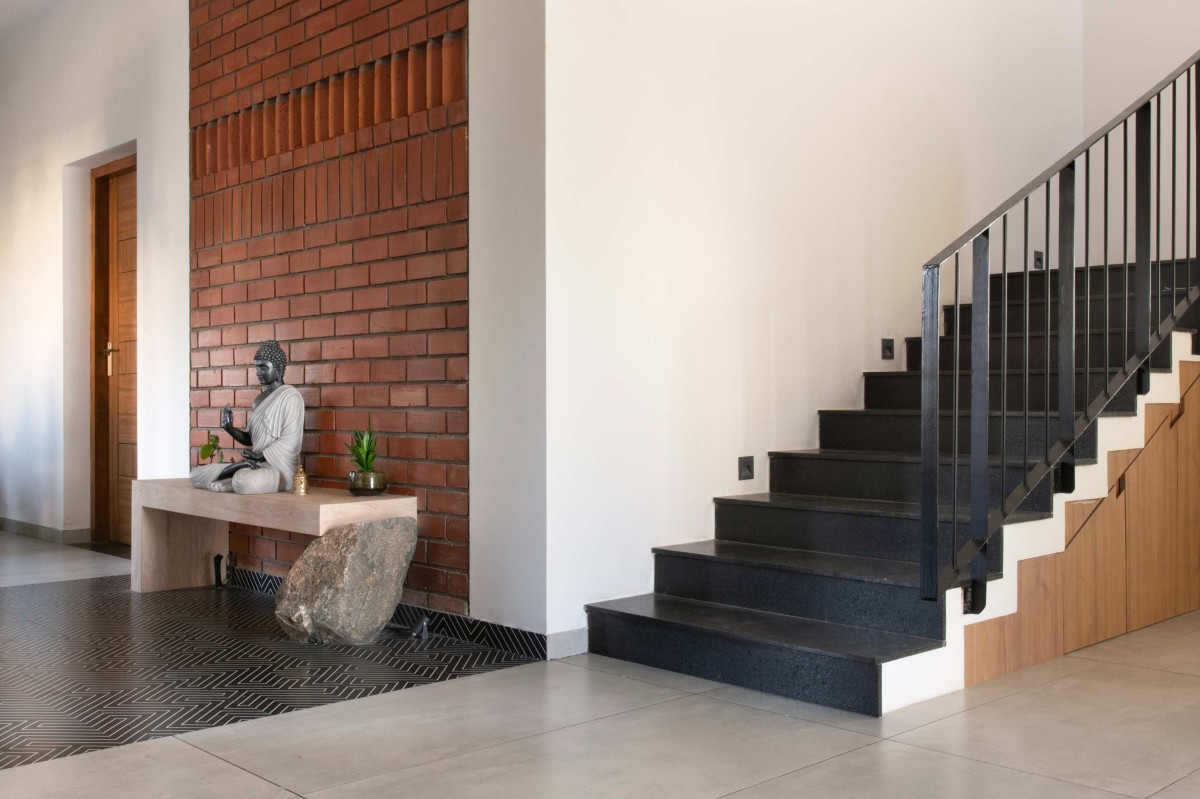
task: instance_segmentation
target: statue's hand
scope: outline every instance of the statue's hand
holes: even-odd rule
[[[223,407],[221,414],[221,427],[227,429],[231,428],[233,424],[233,413],[231,408],[228,404]]]
[[[260,464],[265,462],[265,456],[252,450],[243,450],[241,453],[244,461]]]

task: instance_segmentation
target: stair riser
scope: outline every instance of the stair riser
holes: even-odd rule
[[[919,519],[719,503],[716,507],[716,539],[857,556],[917,562],[921,559],[921,524]],[[999,573],[1003,567],[1003,530],[988,544],[989,573]],[[939,527],[939,561],[949,562],[952,546],[952,532],[950,522],[940,522]],[[960,541],[968,534],[965,522],[959,528]]]
[[[864,385],[865,407],[869,409],[893,409],[914,410],[920,408],[921,379],[919,374],[911,372],[898,372],[886,375],[866,375]],[[1010,411],[1022,412],[1026,398],[1025,382],[1020,372],[1009,373],[1007,381],[1007,406]],[[1109,412],[1132,412],[1136,410],[1136,384],[1130,380],[1120,390],[1109,405]],[[1028,389],[1029,411],[1036,413],[1043,412],[1045,404],[1045,375],[1030,375]],[[950,375],[939,376],[939,404],[944,410],[952,407],[954,378]],[[959,403],[962,410],[971,409],[971,379],[969,374],[964,373],[959,376]],[[998,411],[1001,407],[1001,392],[1005,388],[998,375],[992,375],[989,381],[990,409]],[[1096,397],[1101,394],[1107,382],[1107,376],[1100,371],[1093,371],[1089,377],[1087,396]],[[1050,410],[1056,412],[1058,401],[1057,374],[1051,373],[1049,377],[1051,383]],[[1082,386],[1083,374],[1077,376],[1077,390]]]
[[[827,449],[908,452],[919,452],[921,448],[921,420],[919,416],[887,416],[832,414],[819,415],[819,432],[820,448]],[[1044,452],[1046,437],[1045,417],[1030,418],[1027,432],[1022,416],[1010,417],[1002,426],[1000,417],[990,418],[988,451],[998,458],[1004,446],[1011,458],[1023,459],[1026,453],[1034,460]],[[1094,425],[1085,432],[1076,445],[1076,457],[1093,459],[1096,455],[1096,431]],[[953,452],[953,417],[940,415],[939,442],[941,453]],[[969,414],[963,413],[958,420],[958,452],[968,454],[970,450],[971,422]],[[1058,441],[1060,417],[1050,416],[1050,441]]]
[[[1128,346],[1128,352],[1134,352],[1133,334],[1115,334],[1110,336],[1090,335],[1090,349],[1085,349],[1083,335],[1076,336],[1075,368],[1082,369],[1086,364],[1093,368],[1104,368],[1106,355],[1103,343],[1107,337],[1109,343],[1108,358],[1110,367],[1121,366],[1122,346]],[[1044,370],[1047,365],[1046,341],[1043,335],[1030,335],[1028,365],[1031,370]],[[1010,336],[1006,368],[1020,370],[1026,363],[1024,342],[1021,337]],[[906,365],[911,372],[921,369],[922,347],[920,339],[906,339]],[[954,358],[953,340],[942,338],[939,345],[939,370],[949,371],[953,368]],[[1151,366],[1158,368],[1171,368],[1170,337],[1151,355]],[[969,370],[971,363],[971,338],[965,338],[960,341],[959,370]],[[998,341],[994,339],[990,343],[988,368],[996,370],[1001,368],[1003,354]],[[1055,369],[1058,364],[1058,336],[1053,334],[1050,338],[1049,365]]]
[[[876,716],[880,714],[880,666],[870,663],[736,640],[720,635],[627,615],[589,611],[589,652],[805,701]]]
[[[1171,260],[1163,260],[1161,272],[1157,264],[1151,264],[1151,289],[1166,287],[1186,287],[1200,283],[1200,267],[1193,258],[1189,275],[1189,270],[1186,261],[1180,260],[1176,270]],[[1049,274],[1051,299],[1058,299],[1060,274],[1057,270],[1033,272],[1031,268],[1029,275],[1029,291],[1031,301],[1045,297],[1046,278]],[[1109,287],[1112,294],[1124,289],[1125,267],[1120,264],[1109,267]],[[1013,271],[1010,266],[1010,272],[1008,276],[1010,297],[1024,296],[1024,274],[1020,271]],[[1093,296],[1104,292],[1104,269],[1093,268],[1088,271]],[[990,277],[990,291],[993,298],[1000,298],[1003,275],[993,273]],[[1087,289],[1083,270],[1077,270],[1075,277],[1076,296],[1083,295]],[[1132,291],[1137,267],[1130,265],[1128,271]]]
[[[944,607],[939,603],[922,601],[916,588],[750,566],[716,560],[675,556],[658,552],[655,563],[655,592],[686,598],[930,638],[942,638],[944,634]]]
[[[716,539],[857,556],[919,562],[921,557],[921,524],[918,519],[767,507],[721,503],[716,506]],[[1003,530],[989,542],[988,555],[989,573],[1000,573],[1003,567]],[[952,550],[952,530],[949,522],[940,522],[939,527],[939,561],[949,562]],[[959,528],[960,541],[966,536],[967,529],[965,521]]]
[[[1091,313],[1090,325],[1086,328],[1095,332],[1101,332],[1107,328],[1124,328],[1133,326],[1135,302],[1132,298],[1116,297],[1106,302],[1102,299],[1093,298],[1090,303]],[[1025,329],[1025,307],[1022,297],[1019,302],[1010,297],[1008,319],[1008,331],[1013,334],[1021,334]],[[1030,302],[1029,329],[1031,334],[1047,330],[1044,301]],[[1003,319],[1000,302],[994,302],[989,309],[989,331],[995,335],[1002,331]],[[971,304],[964,304],[959,307],[962,320],[961,333],[968,336],[972,331],[973,311]],[[1076,301],[1075,324],[1077,330],[1085,330],[1085,308],[1089,305],[1083,297]],[[1060,315],[1060,306],[1055,302],[1051,302],[1049,330],[1056,333]],[[955,310],[952,305],[944,308],[944,331],[954,331]],[[1171,298],[1167,295],[1163,305],[1163,316],[1169,315]],[[1106,327],[1104,315],[1106,304],[1110,315]],[[1181,293],[1175,301],[1183,299]]]
[[[770,468],[770,491],[819,496],[847,497],[916,503],[920,501],[920,464],[913,462],[867,461],[773,457]],[[1043,479],[1019,509],[1031,511],[1049,511],[1052,506],[1051,482]],[[1001,500],[1001,467],[989,467],[988,502],[990,507],[998,507]],[[970,472],[968,463],[964,461],[959,464],[957,479],[957,495],[960,503],[968,503],[970,494]],[[951,465],[943,463],[939,469],[939,495],[944,503],[950,502],[953,477]],[[1027,470],[1023,467],[1009,466],[1004,482],[1004,495],[1023,483]]]

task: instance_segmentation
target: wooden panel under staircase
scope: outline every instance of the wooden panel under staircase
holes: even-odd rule
[[[1019,599],[1016,613],[967,626],[965,676],[969,686],[1200,608],[1200,449],[1200,363],[1183,362],[1180,369],[1181,403],[1148,405],[1145,410],[1146,447],[1109,453],[1109,494],[1104,500],[1067,503],[1067,545],[1063,552],[1018,563]],[[1055,646],[1052,630],[1057,622],[1045,619],[1047,613],[1061,613],[1061,639]]]

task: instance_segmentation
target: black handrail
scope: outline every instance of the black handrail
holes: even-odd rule
[[[1193,204],[1192,191],[1200,191],[1200,157],[1193,163],[1190,144],[1200,125],[1200,50],[1147,93],[926,263],[923,270],[921,370],[922,428],[921,436],[922,596],[935,601],[951,586],[964,585],[964,611],[979,613],[986,602],[987,542],[1036,491],[1043,503],[1052,491],[1073,492],[1077,443],[1124,385],[1135,377],[1139,394],[1149,390],[1149,358],[1200,296],[1200,278],[1192,268],[1191,227],[1194,222],[1200,240],[1200,196]],[[1001,238],[999,341],[1000,398],[998,474],[990,456],[992,337],[990,260],[996,227]],[[1043,347],[1031,348],[1030,333],[1037,299],[1030,295],[1038,273],[1029,271],[1030,199],[1040,195],[1044,204],[1044,269],[1039,282]],[[1009,213],[1022,214],[1021,295],[1018,299],[1022,346],[1014,359],[1010,346]],[[1123,150],[1121,263],[1110,262],[1110,139],[1120,130]],[[1103,145],[1103,266],[1091,264],[1093,148]],[[1009,462],[1009,372],[1021,374],[1020,478],[1015,484]],[[1171,103],[1169,202],[1170,268],[1163,260],[1163,98],[1168,89]],[[1185,77],[1184,253],[1178,258],[1178,82]],[[939,436],[942,356],[950,357],[950,468],[943,468]],[[970,369],[969,464],[966,483],[960,481],[960,369]],[[972,297],[969,358],[963,359],[964,319],[960,301],[961,253],[970,244]],[[1040,432],[1030,425],[1032,358],[1041,357],[1042,446],[1031,456],[1031,437]],[[941,339],[941,266],[953,258],[953,296],[944,348]],[[1076,213],[1082,191],[1083,270],[1076,267]],[[1104,314],[1093,317],[1093,278],[1096,267],[1104,269],[1100,293]],[[1134,270],[1130,280],[1128,194],[1133,180]],[[1052,281],[1049,261],[1052,223],[1057,234],[1057,281]],[[965,495],[969,534],[960,539],[959,495]],[[1082,302],[1083,353],[1076,352],[1077,302]],[[1129,118],[1134,118],[1134,172],[1129,169]],[[1120,268],[1124,290],[1114,296],[1110,271]],[[949,506],[948,543],[942,534],[942,506]],[[1120,347],[1113,347],[1113,321],[1122,322]],[[1052,219],[1052,183],[1057,189],[1057,215]],[[1058,335],[1057,359],[1052,357],[1051,333]],[[1102,370],[1098,388],[1092,381],[1093,366]],[[1056,400],[1059,420],[1051,426],[1051,407]],[[1102,334],[1104,346],[1092,348],[1091,338]],[[1057,369],[1057,391],[1052,394],[1052,367]],[[1115,320],[1111,311],[1115,300],[1123,306]],[[1103,318],[1103,327],[1097,334],[1092,319]],[[1178,276],[1181,260],[1186,263],[1183,282]],[[1076,282],[1082,274],[1082,290],[1077,298]],[[1052,327],[1052,303],[1059,317]]]
[[[1052,179],[1066,166],[1073,163],[1084,153],[1112,132],[1139,109],[1157,97],[1162,91],[1194,66],[1200,59],[1199,50],[1168,76],[1076,147],[1031,181],[1016,192],[957,239],[933,257],[925,261],[926,265],[941,264],[1002,217],[1008,210],[1016,206],[1021,200]]]

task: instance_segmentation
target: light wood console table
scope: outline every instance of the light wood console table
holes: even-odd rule
[[[213,557],[228,554],[229,521],[318,536],[339,525],[399,517],[417,517],[417,498],[385,494],[373,497],[355,497],[344,490],[311,488],[308,495],[299,496],[284,492],[248,496],[195,489],[189,479],[133,480],[132,499],[132,590],[138,593],[213,585]]]

